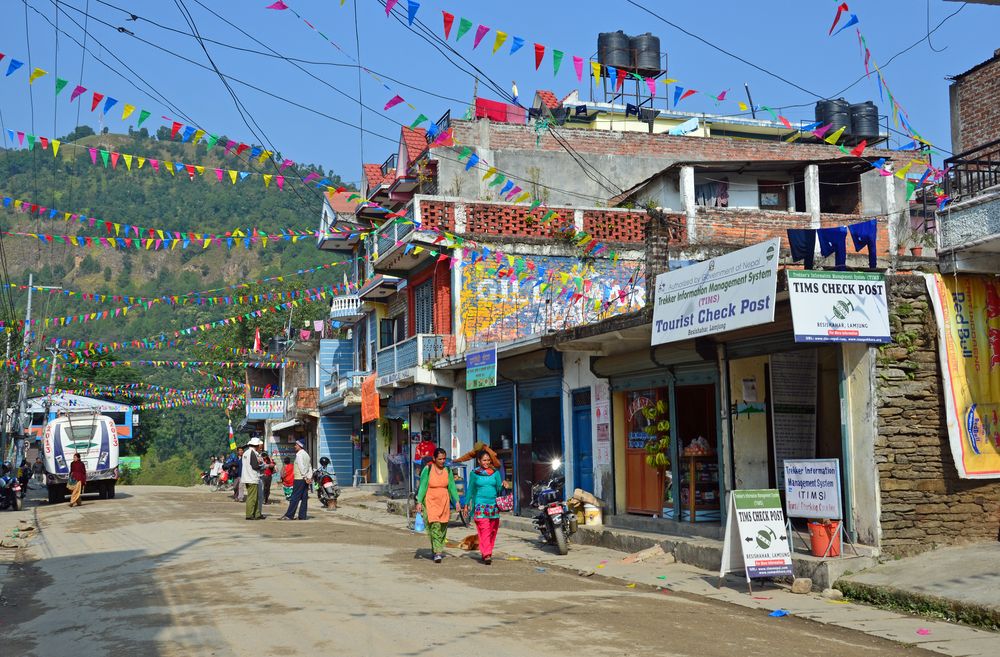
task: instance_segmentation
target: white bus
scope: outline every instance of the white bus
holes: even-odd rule
[[[43,434],[43,451],[49,502],[53,504],[62,501],[68,493],[66,485],[70,474],[70,467],[74,454],[79,453],[87,471],[87,482],[84,492],[97,492],[101,499],[114,498],[115,486],[119,471],[119,440],[113,420],[108,416],[91,411],[65,411],[46,424]]]

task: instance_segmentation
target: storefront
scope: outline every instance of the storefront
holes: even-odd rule
[[[380,452],[387,455],[394,449],[403,450],[405,441],[409,443],[406,448],[412,459],[412,451],[419,442],[427,440],[448,450],[450,445],[442,444],[442,436],[450,436],[449,410],[453,394],[450,388],[425,384],[414,384],[402,388],[394,389],[385,412],[386,417],[392,420],[392,424],[386,422],[381,434],[383,448]]]
[[[513,449],[515,398],[514,384],[510,381],[498,381],[496,386],[473,391],[473,418],[475,429],[475,441],[490,445],[500,458],[506,473],[513,473]]]

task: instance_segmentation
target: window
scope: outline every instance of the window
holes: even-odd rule
[[[357,361],[356,366],[359,371],[368,371],[367,336],[367,320],[358,325],[357,334]]]
[[[759,200],[759,209],[782,210],[788,210],[787,182],[779,181],[774,181],[758,180]]]
[[[392,345],[396,340],[396,330],[397,318],[392,318],[388,319],[380,319],[379,336],[379,348],[381,349]]]
[[[703,207],[728,207],[729,199],[729,183],[727,177],[716,181],[711,181],[695,185],[695,199],[696,205]]]
[[[414,317],[415,333],[420,334],[429,334],[434,332],[433,319],[433,297],[434,291],[432,279],[418,285],[414,289]]]

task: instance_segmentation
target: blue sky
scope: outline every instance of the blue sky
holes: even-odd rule
[[[69,91],[78,83],[120,100],[104,121],[112,132],[126,132],[137,116],[121,122],[121,107],[125,101],[154,112],[145,125],[155,131],[165,114],[247,143],[258,142],[255,131],[293,160],[320,164],[356,182],[363,161],[382,162],[394,149],[400,123],[409,124],[419,111],[434,119],[448,109],[461,116],[472,98],[474,82],[413,31],[386,16],[382,3],[371,0],[286,0],[347,53],[331,46],[289,12],[265,10],[268,0],[182,0],[203,37],[253,51],[266,51],[237,27],[282,55],[320,63],[300,65],[317,78],[283,60],[209,43],[208,51],[221,72],[260,88],[263,92],[233,81],[231,85],[246,111],[249,128],[217,75],[170,53],[207,65],[207,57],[193,37],[176,1],[100,0],[30,0],[5,3],[0,28],[1,75],[12,56],[50,73],[27,90],[27,69],[0,81],[0,107],[4,127],[46,136],[63,136],[77,124],[78,103],[68,103]],[[551,89],[561,96],[577,87],[571,55],[588,58],[595,52],[598,31],[654,32],[669,55],[670,75],[687,87],[742,100],[744,82],[749,82],[756,103],[774,107],[793,120],[812,120],[814,97],[705,45],[622,0],[564,2],[421,0],[418,16],[437,36],[442,34],[442,9],[492,28],[477,50],[471,50],[475,27],[455,47],[506,91],[516,79],[523,104],[537,88]],[[647,0],[641,3],[680,26],[812,92],[828,96],[852,83],[865,72],[853,27],[835,37],[826,36],[838,3],[822,0],[749,3],[712,0],[684,3]],[[969,4],[930,37],[935,52],[924,41],[886,67],[884,76],[917,130],[934,143],[950,150],[947,76],[960,73],[989,58],[999,46],[1000,8]],[[932,27],[963,5],[939,0],[856,0],[849,3],[876,61],[882,63],[926,34],[928,10]],[[359,76],[352,59],[356,56],[355,9],[362,64],[410,86],[390,82],[391,92],[364,73],[360,82],[361,98],[373,111],[358,108]],[[720,105],[699,93],[681,102],[680,109],[718,113],[739,112],[732,101]],[[540,70],[534,70],[533,42],[566,52],[559,75],[554,77],[548,52]],[[874,99],[885,114],[874,79],[861,81],[843,95],[852,102]],[[89,1],[89,48],[80,77],[82,28]],[[91,113],[89,90],[79,120],[98,127],[99,112]],[[417,109],[400,105],[383,113],[382,108],[396,91]],[[495,56],[491,52],[497,28],[511,35]],[[525,38],[526,46],[513,56],[507,54],[513,35]],[[53,87],[56,73],[70,84],[56,100]],[[496,97],[483,79],[479,87],[481,96]],[[63,8],[57,23],[65,33],[56,38],[56,4]],[[128,11],[140,15],[140,21],[126,21]],[[361,140],[358,125],[371,132]],[[119,26],[136,35],[119,33]]]

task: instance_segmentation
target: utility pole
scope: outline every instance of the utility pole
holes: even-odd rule
[[[22,347],[19,362],[18,397],[18,422],[17,443],[15,453],[15,462],[19,463],[25,456],[24,448],[30,426],[30,418],[27,411],[28,381],[30,374],[26,371],[20,370],[20,364],[29,356],[31,349],[31,323],[33,292],[36,287],[33,283],[33,274],[29,274],[27,302]],[[40,290],[62,290],[62,286],[36,286]],[[54,376],[55,362],[49,378]]]
[[[0,426],[0,460],[6,458],[8,430],[12,417],[9,412],[8,404],[9,398],[9,386],[11,369],[10,362],[10,351],[11,347],[10,340],[11,332],[5,332],[6,340],[6,348],[4,372],[2,399],[2,407],[3,411],[2,426]]]

